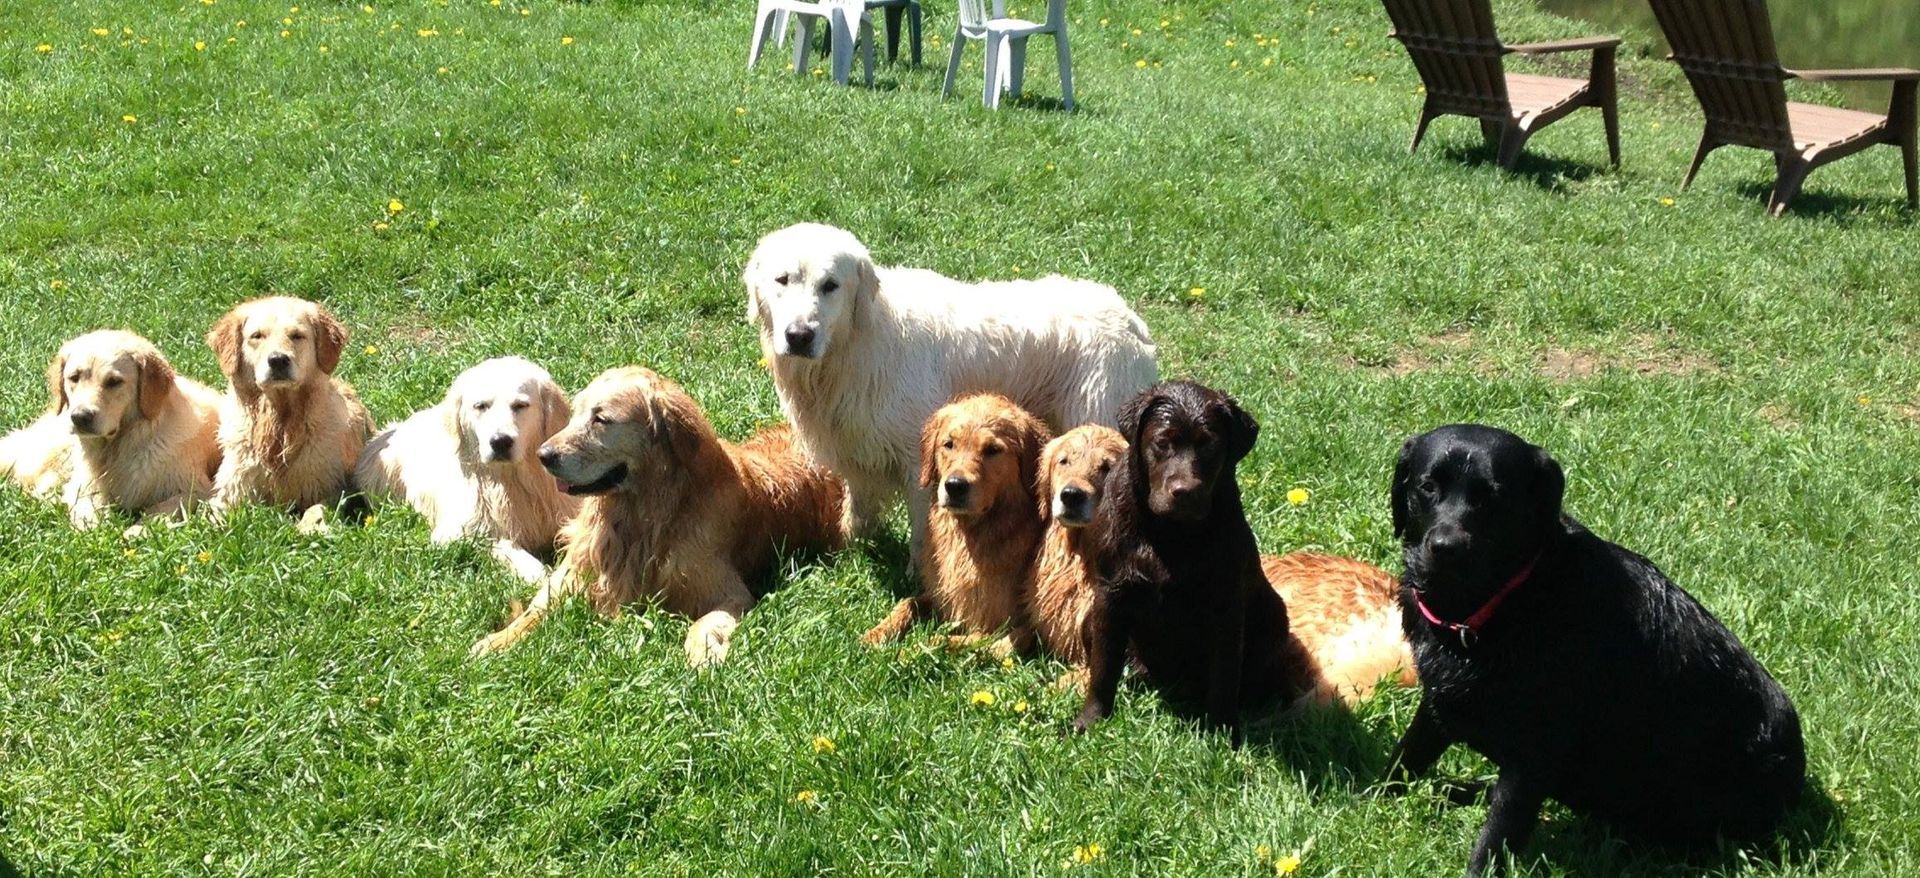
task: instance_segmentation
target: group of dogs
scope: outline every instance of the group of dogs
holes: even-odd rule
[[[459,375],[442,401],[372,436],[367,410],[335,373],[348,333],[321,305],[284,296],[246,301],[220,319],[206,337],[229,381],[224,396],[177,374],[153,345],[129,332],[97,331],[68,341],[51,362],[49,414],[0,441],[0,468],[32,493],[61,496],[76,527],[98,524],[108,508],[171,517],[203,500],[216,518],[242,502],[302,510],[302,527],[324,529],[327,507],[352,494],[400,498],[427,518],[434,541],[477,539],[539,591],[472,652],[499,652],[526,636],[560,601],[583,594],[602,613],[649,601],[691,618],[684,651],[696,666],[724,661],[739,623],[782,554],[830,552],[876,530],[904,494],[919,587],[862,638],[877,645],[937,619],[948,643],[1008,654],[1044,648],[1071,666],[1085,701],[1071,728],[1081,732],[1110,715],[1126,672],[1241,741],[1243,718],[1295,705],[1356,703],[1382,682],[1423,687],[1419,707],[1392,760],[1394,787],[1428,770],[1455,741],[1482,753],[1500,768],[1468,875],[1498,866],[1525,842],[1547,798],[1647,835],[1684,842],[1770,834],[1803,790],[1806,758],[1798,718],[1786,694],[1729,630],[1645,559],[1591,534],[1562,511],[1564,475],[1548,453],[1498,428],[1454,424],[1408,439],[1393,470],[1392,525],[1403,546],[1404,579],[1359,561],[1312,554],[1262,555],[1244,511],[1235,468],[1257,443],[1258,422],[1229,395],[1191,381],[1161,381],[1148,328],[1111,287],[1062,277],[969,284],[923,270],[879,266],[850,232],[802,223],[762,237],[745,267],[746,303],[787,421],[736,445],[720,436],[695,400],[675,382],[640,366],[608,370],[570,399],[543,369],[521,358],[492,359]]]

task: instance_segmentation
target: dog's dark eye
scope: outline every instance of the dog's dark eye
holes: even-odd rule
[[[124,379],[117,376],[110,376],[102,380],[102,385],[104,388],[111,389],[119,387],[124,383]]]
[[[1003,451],[1002,447],[996,444],[989,444],[984,450],[984,455],[990,457],[998,455]]]
[[[250,339],[255,341],[264,340],[266,337],[267,333],[263,331],[255,331],[250,335]]]
[[[528,401],[522,400],[514,400],[510,405],[510,410],[516,412],[522,411],[528,408],[530,404]]]
[[[474,403],[472,407],[477,411],[485,412],[491,407],[491,401],[482,400]]]
[[[949,438],[944,441],[942,447],[947,450],[951,450],[955,448],[955,443],[953,439]]]
[[[1063,455],[1058,461],[1058,465],[1065,466],[1069,464],[1069,458]]]
[[[298,330],[288,333],[288,338],[292,341],[300,341],[306,338],[306,333]]]
[[[67,376],[68,383],[77,383],[81,381],[83,376],[81,372],[77,371]]]
[[[1437,495],[1439,488],[1436,482],[1431,478],[1427,478],[1422,480],[1419,486],[1419,491],[1424,495],[1431,497]]]
[[[612,424],[612,419],[607,416],[602,410],[595,408],[590,415],[590,421],[595,424],[600,425]]]
[[[828,278],[819,285],[819,293],[824,294],[831,293],[838,289],[839,285],[834,279]]]
[[[1111,461],[1103,461],[1098,467],[1098,471],[1103,474],[1109,473],[1113,465]]]
[[[779,285],[784,286],[788,285],[790,279],[790,275],[784,273],[779,275],[775,278],[775,282]]]

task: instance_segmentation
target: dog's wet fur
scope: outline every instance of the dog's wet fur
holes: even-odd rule
[[[1426,773],[1452,743],[1462,743],[1486,756],[1500,770],[1489,796],[1489,816],[1470,857],[1467,874],[1477,877],[1525,844],[1546,798],[1635,834],[1672,844],[1767,836],[1803,792],[1806,763],[1799,719],[1784,690],[1726,627],[1646,559],[1596,536],[1562,512],[1563,471],[1548,453],[1501,429],[1455,424],[1407,440],[1400,452],[1391,490],[1393,525],[1403,544],[1402,618],[1424,689],[1416,715],[1394,755],[1393,784]],[[1429,622],[1415,600],[1446,622],[1464,621],[1502,592],[1507,594],[1471,636]]]
[[[1258,548],[1244,513],[1234,469],[1254,446],[1259,431],[1256,421],[1228,395],[1192,382],[1170,380],[1148,389],[1122,408],[1120,432],[1129,444],[1123,463],[1110,474],[1091,528],[1100,583],[1086,627],[1090,677],[1087,698],[1073,728],[1082,731],[1110,714],[1129,644],[1151,683],[1176,703],[1200,704],[1209,723],[1229,729],[1236,747],[1242,740],[1242,712],[1291,700],[1309,690],[1308,663],[1289,633],[1286,607],[1263,576]]]

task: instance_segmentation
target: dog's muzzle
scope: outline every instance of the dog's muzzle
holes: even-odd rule
[[[1074,527],[1089,523],[1093,514],[1092,496],[1085,490],[1074,486],[1068,486],[1060,490],[1056,496],[1053,505],[1053,513],[1055,520],[1065,526]]]
[[[496,462],[511,461],[515,445],[515,437],[503,434],[495,434],[489,441],[489,460]]]
[[[796,323],[787,327],[782,334],[786,344],[786,355],[810,359],[816,356],[814,349],[819,334],[815,328],[801,323]]]

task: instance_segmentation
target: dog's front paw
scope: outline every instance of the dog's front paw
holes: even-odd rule
[[[689,664],[695,668],[708,668],[724,663],[730,648],[731,638],[739,623],[732,615],[722,612],[715,612],[703,617],[691,626],[686,637],[685,647]]]
[[[861,643],[870,647],[879,647],[885,645],[893,639],[891,627],[884,623],[875,626],[864,633],[860,639]]]
[[[329,533],[330,528],[325,519],[326,509],[323,505],[316,504],[307,508],[296,525],[296,531],[303,535],[317,535]]]
[[[516,638],[505,629],[488,635],[475,642],[469,650],[469,656],[473,658],[479,658],[500,653],[512,646]]]

